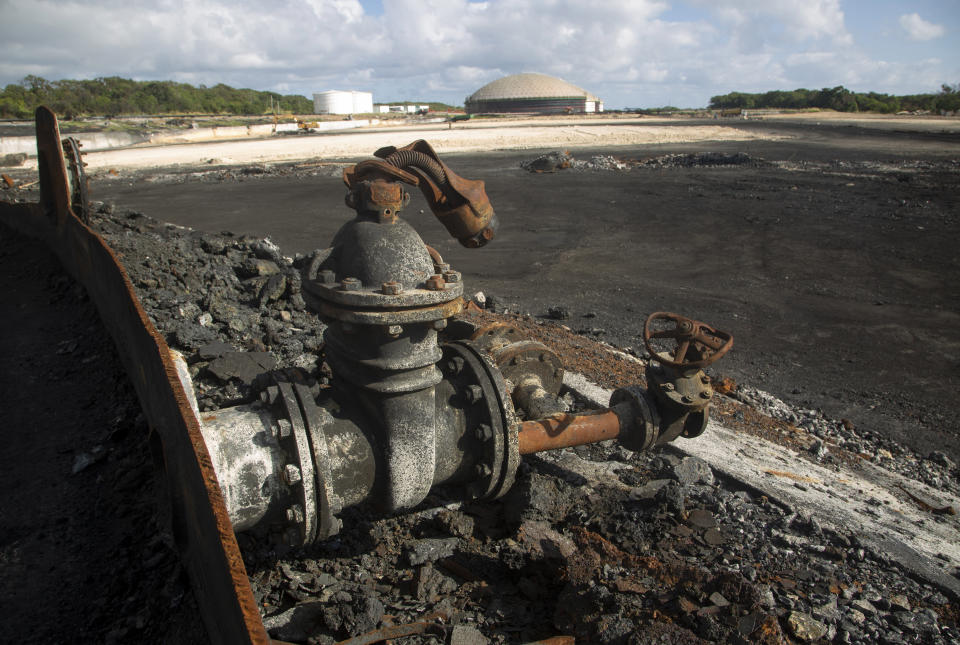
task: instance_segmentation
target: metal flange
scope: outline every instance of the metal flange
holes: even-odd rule
[[[498,498],[507,492],[513,484],[519,463],[518,436],[519,424],[504,379],[485,352],[469,341],[457,341],[442,345],[443,357],[439,364],[446,379],[452,383],[460,394],[465,415],[467,434],[476,439],[479,450],[475,464],[475,481],[468,485],[468,491],[473,498]]]

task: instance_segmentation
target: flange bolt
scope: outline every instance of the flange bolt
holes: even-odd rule
[[[287,520],[294,523],[299,524],[304,522],[304,515],[302,507],[297,504],[295,504],[286,510],[286,516]]]
[[[439,291],[445,289],[445,281],[443,276],[439,274],[435,274],[429,278],[426,282],[426,286],[427,290],[435,291]]]
[[[301,472],[298,466],[291,464],[286,464],[282,475],[285,482],[289,485],[295,484],[301,481]]]
[[[466,387],[466,394],[467,400],[471,403],[475,403],[479,401],[483,396],[483,392],[481,386],[474,384],[472,384]]]
[[[402,286],[400,282],[396,281],[390,281],[382,283],[381,292],[386,295],[399,295],[402,291]]]
[[[448,369],[452,374],[457,375],[462,371],[464,363],[464,358],[456,356],[448,360],[446,365]]]
[[[345,291],[356,291],[360,289],[362,285],[361,281],[359,279],[352,277],[346,277],[341,282],[341,289]]]
[[[490,440],[493,435],[492,430],[490,426],[486,424],[479,424],[475,429],[474,433],[476,438],[480,441],[485,442]]]

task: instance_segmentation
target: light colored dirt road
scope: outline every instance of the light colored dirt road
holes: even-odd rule
[[[149,168],[180,165],[195,166],[206,164],[226,165],[294,161],[313,159],[346,159],[369,156],[371,152],[383,146],[397,144],[399,132],[402,141],[427,138],[439,153],[554,148],[598,147],[705,141],[779,139],[783,135],[749,132],[721,125],[643,125],[635,123],[620,125],[576,122],[545,125],[541,122],[512,122],[507,127],[464,127],[439,124],[417,128],[378,128],[356,132],[309,136],[276,137],[268,139],[131,148],[87,153],[84,158],[89,170]]]

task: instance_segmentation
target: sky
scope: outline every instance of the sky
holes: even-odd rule
[[[632,107],[706,107],[711,96],[728,93],[844,86],[852,90],[902,94],[938,92],[943,84],[960,85],[960,0],[489,0],[484,2],[457,0],[0,0],[0,87],[31,74],[52,80],[118,76],[140,80],[169,80],[210,86],[218,83],[308,96],[327,89],[372,91],[376,102],[419,100],[462,105],[465,98],[485,84],[510,73],[537,72],[556,76],[598,95],[609,109]]]

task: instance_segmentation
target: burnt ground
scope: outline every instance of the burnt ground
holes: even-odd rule
[[[608,446],[580,448],[526,459],[518,484],[503,503],[457,506],[438,492],[414,515],[376,520],[362,508],[348,510],[343,534],[302,554],[240,537],[248,574],[272,636],[320,644],[440,611],[459,623],[435,630],[418,642],[485,642],[520,642],[561,633],[589,642],[783,642],[787,639],[845,642],[950,642],[956,638],[956,603],[847,531],[824,530],[800,509],[788,508],[713,474],[706,464],[666,452],[636,456]],[[720,367],[742,382],[791,397],[778,383],[795,373],[794,399],[816,402],[831,375],[829,353],[844,355],[836,335],[864,322],[825,308],[831,303],[856,313],[857,302],[886,310],[862,297],[867,270],[842,269],[842,279],[825,279],[830,236],[843,240],[853,257],[872,259],[884,231],[898,243],[909,226],[875,226],[883,202],[864,189],[855,199],[844,196],[850,188],[898,189],[925,204],[914,224],[949,233],[957,175],[950,141],[888,133],[856,141],[852,130],[836,144],[811,129],[821,140],[798,144],[701,145],[616,152],[626,160],[709,151],[743,153],[735,165],[703,166],[682,155],[625,171],[585,171],[530,175],[517,166],[536,154],[450,156],[454,169],[484,178],[505,225],[500,240],[481,252],[458,249],[415,201],[410,219],[471,281],[469,286],[492,294],[499,307],[545,315],[548,307],[567,307],[572,329],[639,351],[635,333],[645,313],[663,307],[695,315],[737,333],[739,347]],[[176,626],[196,613],[190,596],[166,588],[181,579],[155,511],[146,445],[133,400],[88,306],[40,249],[4,232],[2,274],[19,287],[4,313],[4,375],[24,374],[25,362],[39,373],[77,377],[61,390],[7,376],[24,412],[11,427],[43,427],[43,434],[17,436],[2,471],[23,498],[3,505],[5,527],[3,595],[14,599],[15,631],[26,642],[96,641],[182,642]],[[245,262],[264,245],[255,239],[191,234],[125,211],[132,208],[195,228],[272,236],[288,254],[321,246],[350,214],[341,205],[342,189],[329,166],[206,172],[192,177],[132,178],[132,186],[95,180],[95,197],[117,203],[117,216],[100,221],[122,253],[145,304],[164,326],[209,310],[224,339],[242,350],[269,350],[286,359],[308,349],[306,340],[285,331],[303,313],[292,297],[264,306],[257,277],[245,279]],[[919,247],[913,262],[894,252],[870,265],[879,283],[888,268],[894,285],[877,287],[947,317],[956,316],[956,260],[938,242]],[[902,318],[896,324],[927,336],[906,348],[955,361],[955,339],[925,319]],[[909,292],[893,278],[910,266],[935,261],[945,268],[938,290]],[[786,252],[815,280],[846,297],[810,293],[780,276]],[[244,304],[231,314],[212,293],[180,293],[178,283],[221,279],[235,272],[221,298]],[[43,456],[61,489],[52,501],[31,475]],[[186,352],[203,340],[183,324],[167,328],[168,341]],[[943,394],[942,412],[952,400],[956,369],[927,374]],[[686,246],[712,271],[701,273],[670,259]],[[691,200],[703,209],[708,186],[722,197],[709,213],[682,205]],[[116,407],[133,426],[116,434],[110,416]],[[29,443],[51,432],[64,444],[39,449]],[[117,498],[127,479],[141,483],[140,496]],[[718,219],[733,232],[716,236],[702,232]],[[923,448],[906,423],[895,437]],[[807,239],[801,250],[822,260],[819,266],[788,248]],[[902,383],[921,370],[901,359]],[[96,459],[75,475],[70,474],[82,453]],[[886,348],[867,345],[866,358],[877,363]],[[602,483],[589,479],[595,467],[615,477]],[[750,285],[733,301],[724,285]],[[719,271],[734,260],[754,273]],[[792,155],[786,161],[760,149],[769,145]],[[30,318],[17,314],[46,302],[49,307]],[[863,366],[856,362],[842,366],[851,381]],[[778,253],[745,244],[752,234]],[[676,230],[696,232],[682,244],[670,235]],[[946,461],[942,475],[956,481],[956,465]],[[51,522],[69,526],[69,536],[46,529]],[[912,141],[916,155],[890,152]],[[866,223],[847,232],[853,211]],[[829,330],[814,343],[799,333]],[[663,211],[642,210],[639,197]],[[792,194],[805,190],[813,208]],[[60,626],[42,620],[57,613]],[[781,328],[796,335],[768,336]],[[774,345],[769,354],[748,351]],[[862,376],[864,391],[876,381]],[[908,391],[898,382],[888,392]]]
[[[822,409],[825,414],[909,445],[922,454],[938,449],[960,458],[955,401],[960,379],[960,341],[956,332],[960,305],[960,257],[955,246],[960,197],[960,135],[838,126],[740,121],[731,125],[792,136],[782,141],[720,142],[574,151],[577,159],[613,154],[632,165],[626,170],[570,170],[532,175],[519,167],[538,151],[448,155],[444,157],[462,176],[484,179],[502,226],[497,240],[479,252],[460,248],[434,221],[417,194],[405,216],[465,277],[469,292],[484,290],[502,308],[545,316],[550,307],[564,306],[572,314],[565,324],[613,344],[643,352],[638,333],[648,312],[672,310],[706,321],[736,335],[736,348],[716,369],[734,379],[772,392],[797,406]],[[93,180],[94,197],[165,220],[207,231],[269,236],[290,254],[324,246],[351,214],[342,203],[344,191],[335,166],[303,164],[284,167],[218,170],[192,175],[104,175]],[[707,152],[729,154],[734,163],[704,165],[686,156]],[[634,164],[666,155],[681,155],[639,165]]]
[[[0,453],[0,486],[4,492],[0,513],[0,604],[3,608],[3,641],[22,643],[199,643],[204,638],[195,603],[162,512],[163,489],[154,466],[148,429],[110,338],[83,289],[64,273],[56,258],[39,243],[0,227],[0,271],[4,277],[4,297],[0,302],[0,385],[7,405],[4,415],[3,449]]]

